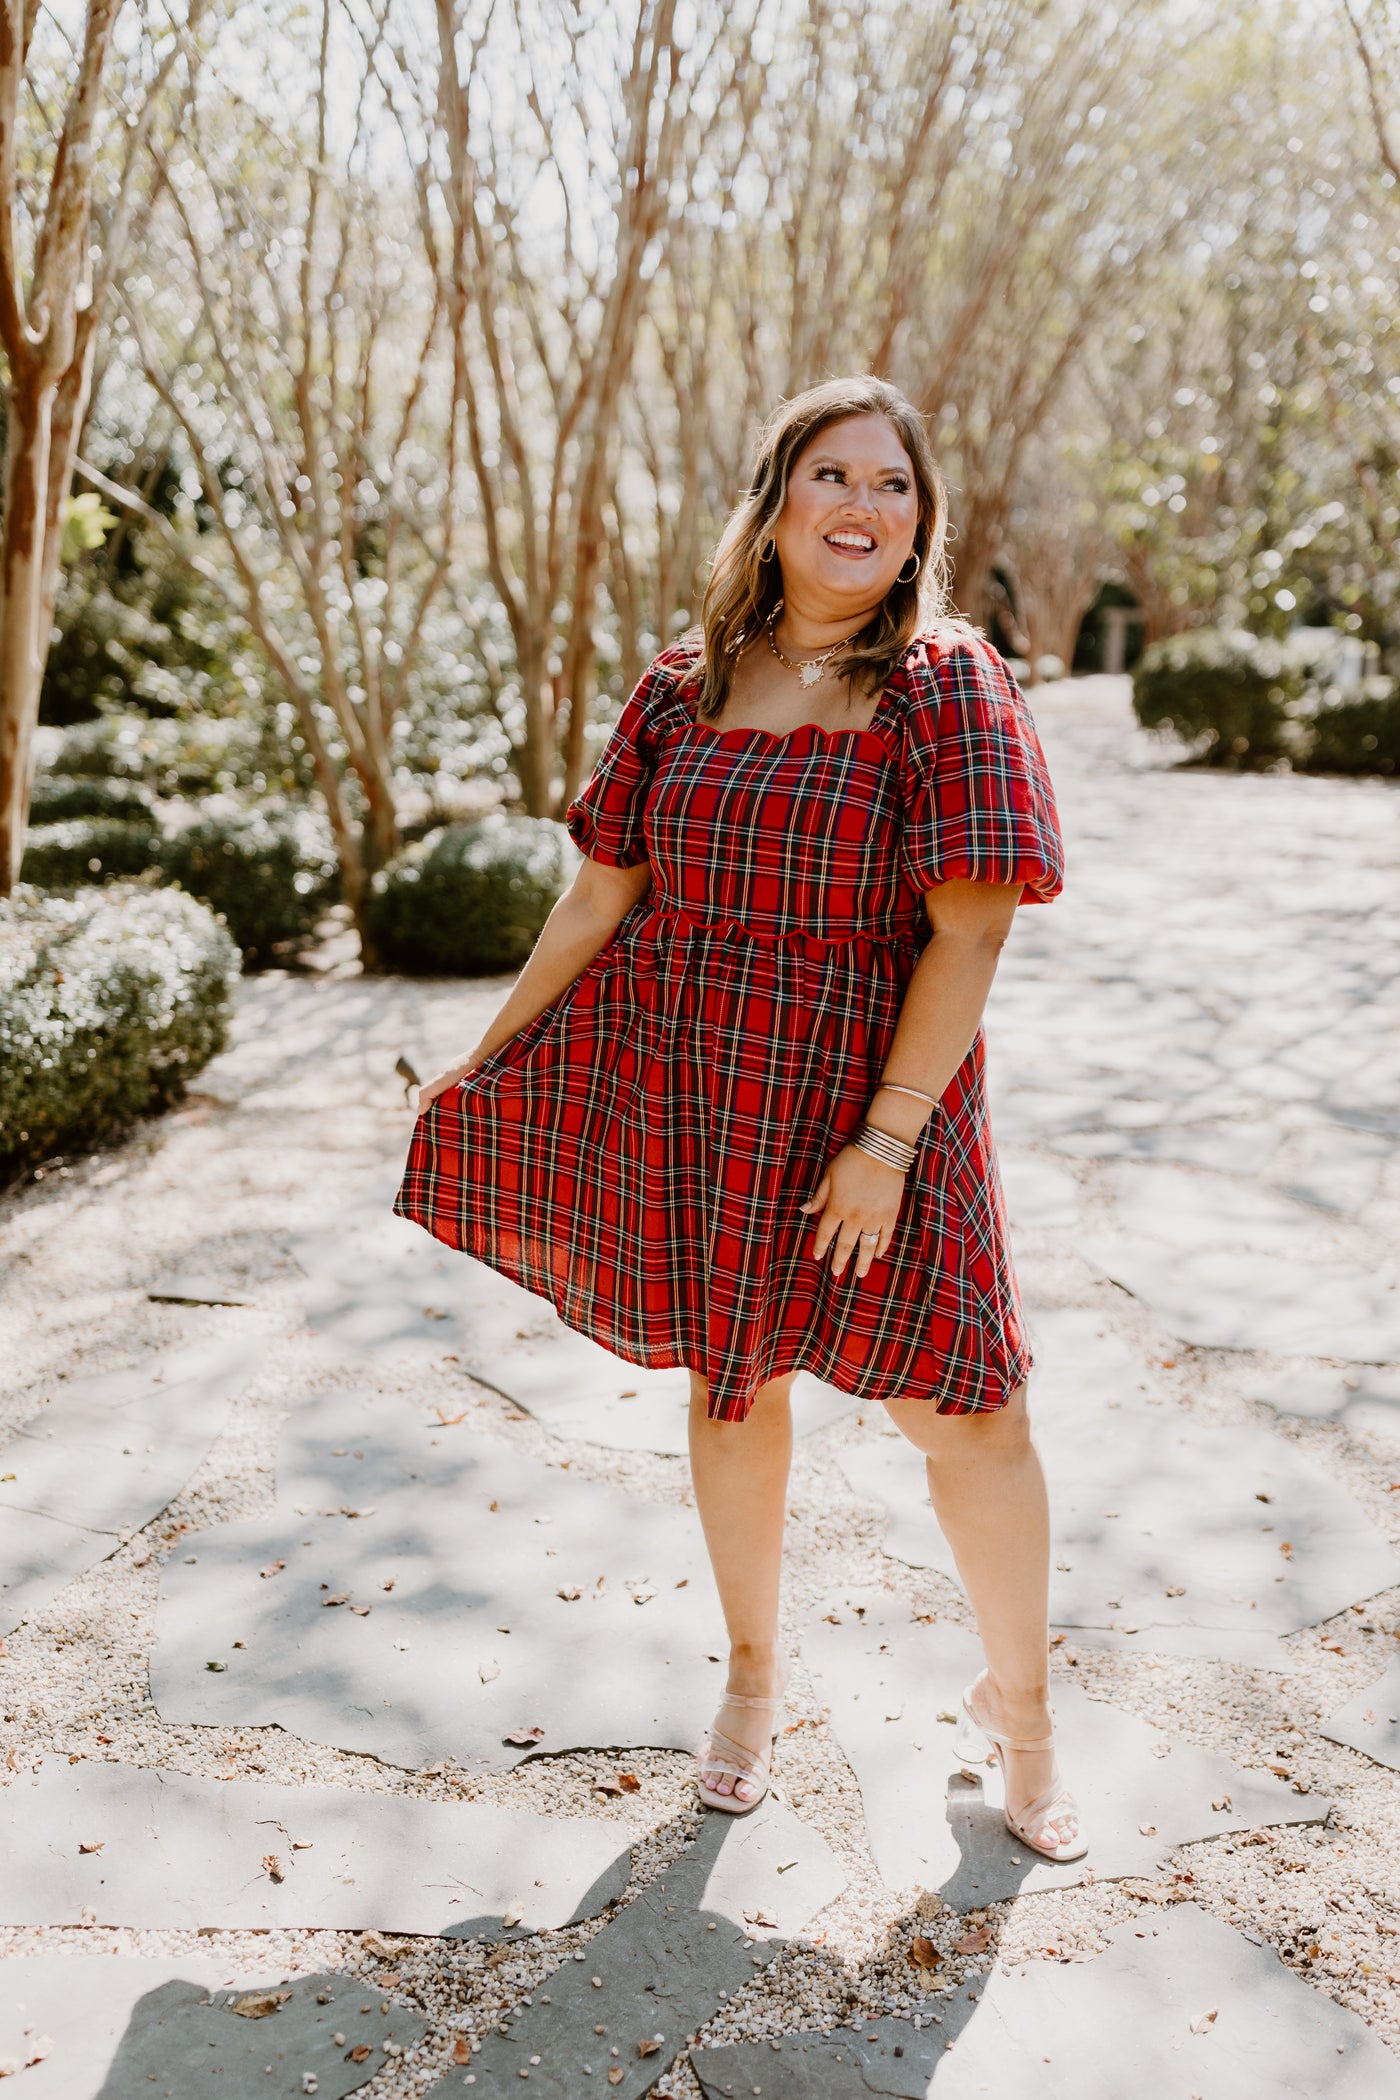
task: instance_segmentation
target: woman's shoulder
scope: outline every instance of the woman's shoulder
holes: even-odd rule
[[[937,618],[919,630],[910,640],[903,659],[906,665],[917,669],[931,671],[953,657],[982,662],[999,661],[983,630],[957,615],[946,615]]]

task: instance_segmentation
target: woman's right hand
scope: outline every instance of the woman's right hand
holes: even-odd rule
[[[463,1079],[482,1060],[484,1053],[478,1048],[469,1053],[465,1060],[451,1066],[418,1088],[416,1111],[420,1117],[436,1098]]]

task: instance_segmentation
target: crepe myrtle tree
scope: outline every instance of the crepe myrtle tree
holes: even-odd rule
[[[355,20],[334,0],[311,13],[277,9],[255,94],[235,96],[217,82],[213,57],[182,138],[160,161],[159,264],[125,277],[120,325],[182,452],[186,510],[173,524],[148,514],[148,523],[216,588],[259,645],[280,688],[290,698],[327,813],[366,967],[378,966],[367,906],[373,874],[399,850],[394,744],[452,559],[459,506],[454,382],[443,280],[423,242],[433,234],[385,141],[380,75],[382,18]]]
[[[114,40],[125,0],[88,0],[77,38],[70,45],[35,0],[0,0],[0,341],[5,367],[3,514],[0,518],[0,895],[8,894],[19,876],[31,781],[31,753],[62,561],[66,513],[81,434],[91,397],[99,331],[116,267],[143,207],[142,178],[149,141],[182,97],[173,77],[187,71],[202,0],[159,20],[133,8],[131,48],[118,54]]]

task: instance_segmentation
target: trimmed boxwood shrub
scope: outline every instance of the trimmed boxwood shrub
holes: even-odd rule
[[[1311,742],[1307,763],[1311,771],[1393,774],[1400,772],[1400,689],[1383,695],[1321,706],[1308,723]]]
[[[156,862],[160,836],[153,822],[96,816],[34,826],[27,834],[21,869],[21,880],[47,890],[72,889],[141,873]]]
[[[254,811],[207,817],[170,835],[161,847],[160,862],[167,878],[220,914],[247,961],[264,964],[280,950],[305,941],[339,891],[339,871],[327,826],[310,811]]]
[[[266,756],[257,724],[244,718],[161,719],[115,713],[76,725],[64,734],[52,770],[59,774],[139,781],[163,796],[197,796],[248,789],[260,790],[268,784]]]
[[[1133,671],[1133,701],[1138,720],[1149,729],[1168,729],[1196,748],[1195,756],[1212,765],[1238,766],[1283,756],[1300,756],[1295,719],[1304,698],[1304,674],[1280,645],[1238,630],[1199,629],[1163,639],[1147,647]]]
[[[553,906],[576,872],[580,855],[562,824],[549,820],[495,813],[476,821],[443,826],[412,845],[374,877],[368,911],[372,933],[385,963],[408,973],[454,975],[491,974],[518,968],[528,957]]]
[[[153,820],[153,803],[148,791],[136,781],[120,778],[51,774],[38,776],[34,784],[29,813],[30,825],[46,825],[84,818],[110,817],[128,821]]]
[[[238,968],[237,950],[209,911],[190,897],[137,885],[114,885],[61,899],[23,886],[0,905],[0,1177],[7,1178],[54,1151],[86,1148],[107,1138],[135,1117],[179,1100],[192,1076],[223,1047]]]

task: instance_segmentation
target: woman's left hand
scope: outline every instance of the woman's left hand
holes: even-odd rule
[[[818,1213],[814,1257],[821,1261],[834,1241],[831,1274],[840,1277],[852,1252],[856,1252],[856,1278],[865,1277],[873,1260],[884,1255],[895,1233],[905,1178],[899,1170],[848,1144],[830,1160],[814,1195],[798,1206],[804,1211]],[[878,1233],[878,1238],[861,1238],[862,1233]]]

